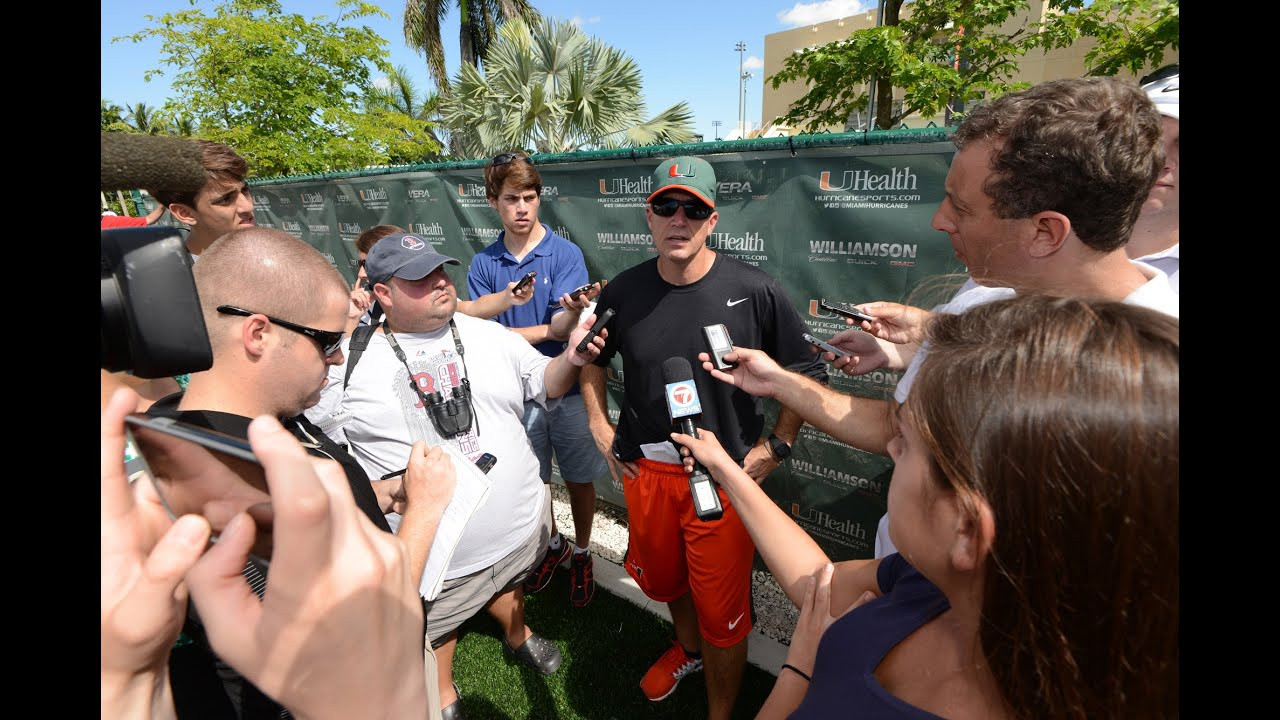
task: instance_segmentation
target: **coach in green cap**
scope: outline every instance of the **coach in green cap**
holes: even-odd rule
[[[697,354],[707,351],[703,327],[723,324],[735,345],[762,349],[784,366],[826,382],[825,366],[803,339],[806,326],[777,281],[759,269],[706,246],[717,223],[715,171],[705,159],[682,156],[663,161],[655,171],[645,214],[658,256],[627,269],[607,284],[598,299],[597,315],[614,310],[605,347],[596,361],[583,367],[580,382],[592,436],[616,476],[621,473],[630,523],[625,569],[649,598],[669,605],[677,637],[639,683],[649,700],[660,701],[672,693],[682,678],[705,668],[709,719],[728,719],[741,682],[752,622],[750,602],[753,544],[728,496],[717,488],[724,516],[704,522],[695,513],[688,476],[671,438],[663,366],[669,358],[688,360],[701,405],[698,427],[712,431],[729,454],[759,483],[786,458],[802,421],[783,407],[771,434],[764,429],[763,404],[728,384],[720,382],[701,369]],[[611,424],[606,406],[605,369],[615,354],[622,356],[624,400],[617,428]]]

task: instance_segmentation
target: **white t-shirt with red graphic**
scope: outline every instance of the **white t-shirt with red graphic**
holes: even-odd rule
[[[459,358],[448,325],[430,333],[398,333],[394,335],[424,393],[440,391],[446,400],[464,376],[470,379],[474,417],[470,431],[446,440],[438,433],[409,383],[407,366],[398,359],[384,334],[374,332],[344,391],[345,364],[331,367],[321,403],[307,412],[307,416],[342,416],[341,433],[329,432],[330,437],[345,435],[350,451],[372,480],[405,467],[413,441],[422,440],[433,446],[448,442],[473,461],[486,451],[498,459],[488,476],[492,484],[490,494],[467,526],[444,577],[449,580],[487,568],[523,543],[541,520],[545,498],[537,460],[522,426],[524,401],[533,399],[550,408],[559,402],[545,398],[544,372],[551,359],[534,349],[526,340],[499,324],[454,313],[465,357],[465,369]],[[395,531],[401,516],[393,512],[386,517]]]

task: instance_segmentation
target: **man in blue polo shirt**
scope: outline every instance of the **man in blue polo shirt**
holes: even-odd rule
[[[567,298],[567,294],[590,281],[582,250],[538,221],[542,183],[540,174],[524,152],[498,154],[485,170],[486,193],[490,205],[497,211],[504,229],[496,241],[474,256],[466,279],[471,298],[505,290],[530,272],[535,272],[532,300],[498,314],[494,319],[522,336],[543,354],[554,357],[563,352],[568,335],[580,320],[580,312],[600,290],[594,284],[588,292]],[[535,402],[525,402],[523,424],[538,459],[542,481],[549,483],[553,451],[569,494],[577,545],[569,543],[555,527],[543,560],[524,583],[525,594],[537,593],[549,583],[557,566],[569,559],[571,606],[578,608],[588,605],[594,594],[593,562],[588,551],[596,501],[594,481],[609,471],[597,450],[588,426],[579,388],[576,382],[554,410],[547,410]]]

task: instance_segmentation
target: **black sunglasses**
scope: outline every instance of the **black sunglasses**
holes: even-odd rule
[[[693,220],[703,220],[709,218],[714,209],[699,200],[679,200],[672,198],[657,199],[650,203],[651,210],[660,217],[670,217],[674,216],[678,208],[683,208],[688,219]]]
[[[345,331],[334,332],[320,330],[282,320],[262,313],[257,313],[237,307],[228,305],[223,305],[216,308],[217,312],[224,314],[249,317],[256,314],[262,314],[271,322],[285,328],[307,336],[317,341],[326,357],[330,356],[339,350]]]
[[[532,164],[531,160],[525,153],[504,153],[494,157],[491,164],[493,166],[501,166],[512,162],[517,159],[522,159]]]

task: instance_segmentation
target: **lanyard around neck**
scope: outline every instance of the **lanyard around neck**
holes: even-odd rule
[[[431,403],[415,379],[414,374],[407,361],[406,355],[399,345],[390,328],[385,315],[382,322],[385,337],[399,360],[405,367],[408,374],[409,383],[422,402],[424,411]],[[465,351],[454,320],[451,316],[449,326],[454,346],[463,367],[463,377],[460,384],[464,383],[470,386],[469,379],[469,373],[465,361]],[[475,418],[475,430],[479,436],[478,418]]]

